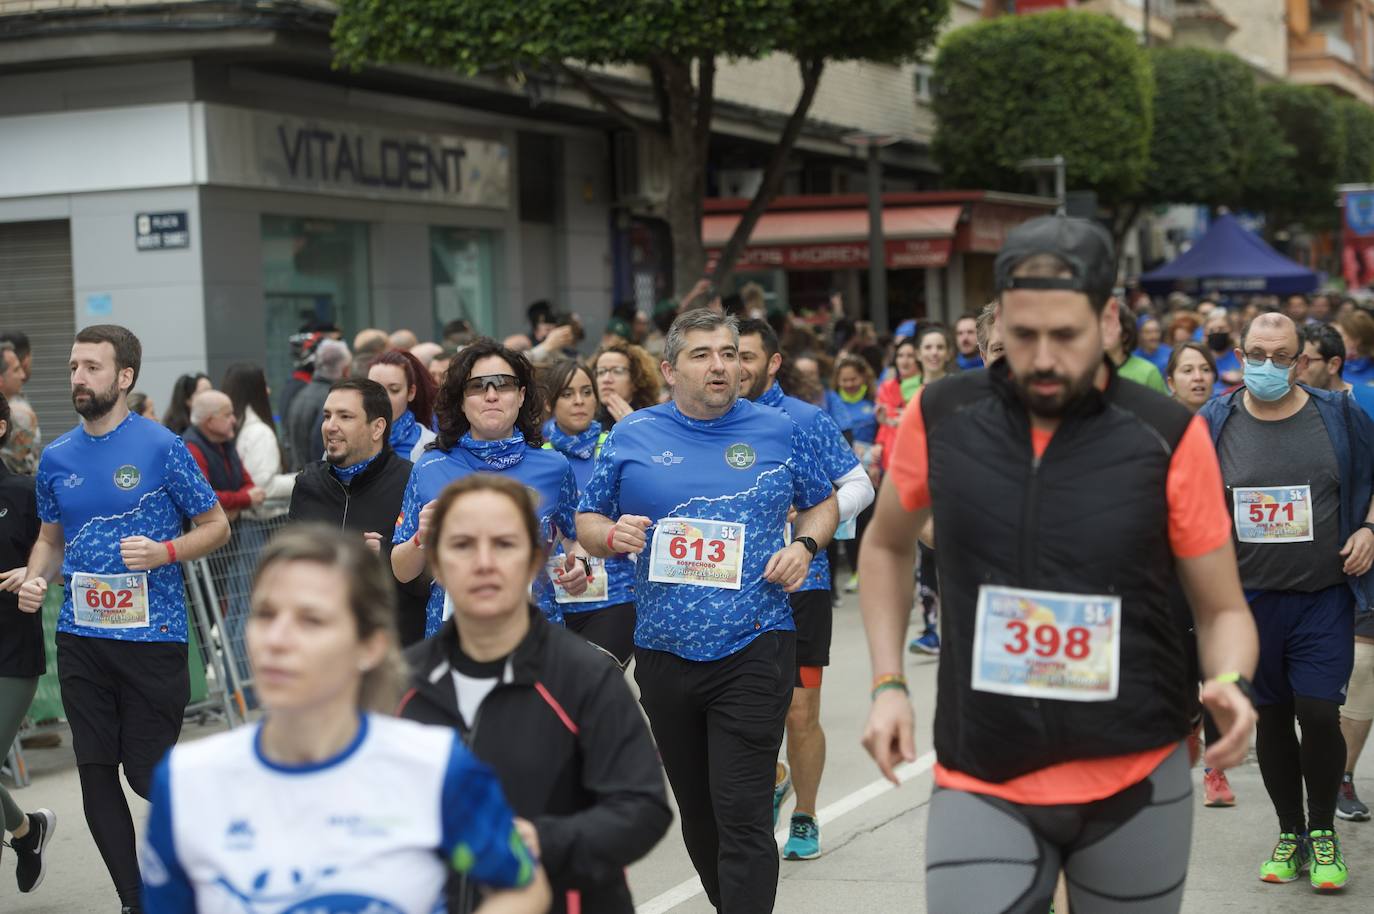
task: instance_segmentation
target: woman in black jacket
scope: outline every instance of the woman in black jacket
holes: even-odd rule
[[[502,476],[475,473],[450,484],[435,501],[424,529],[433,578],[444,587],[453,613],[436,635],[408,651],[413,678],[397,714],[417,721],[455,726],[475,755],[496,771],[524,838],[540,858],[554,889],[554,913],[633,914],[634,907],[624,873],[625,867],[649,853],[671,824],[662,768],[645,722],[617,664],[573,633],[548,623],[529,601],[529,584],[544,568],[545,557],[533,500],[524,485]],[[456,881],[449,890],[450,914],[470,911],[474,898],[469,887]]]

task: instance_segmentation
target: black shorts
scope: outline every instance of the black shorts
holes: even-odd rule
[[[178,740],[190,691],[187,644],[170,642],[131,642],[79,636],[60,631],[55,638],[62,701],[72,734],[73,746],[78,764],[99,764],[152,769]]]
[[[634,653],[633,635],[636,622],[636,605],[632,602],[625,602],[600,609],[584,612],[573,612],[565,610],[564,623],[567,628],[613,656],[622,669],[627,666]]]
[[[797,631],[796,654],[797,675],[795,685],[799,688],[803,687],[812,688],[819,687],[819,675],[808,674],[803,682],[802,668],[821,668],[829,665],[829,656],[832,637],[833,611],[830,592],[826,590],[810,590],[790,594],[789,598]]]

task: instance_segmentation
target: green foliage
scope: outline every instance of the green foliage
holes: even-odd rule
[[[1294,154],[1280,181],[1252,199],[1252,204],[1267,211],[1277,225],[1301,220],[1313,228],[1333,228],[1338,214],[1335,204],[1334,184],[1347,170],[1347,120],[1343,116],[1335,94],[1321,87],[1290,84],[1275,84],[1261,87],[1261,97],[1283,142],[1292,147]]]
[[[1161,48],[1150,52],[1155,82],[1154,109],[1155,117],[1150,147],[1150,168],[1143,195],[1147,203],[1192,203],[1210,206],[1239,206],[1255,171],[1274,151],[1261,148],[1278,142],[1274,132],[1258,132],[1255,126],[1266,118],[1252,69],[1233,54],[1197,49]]]
[[[703,57],[756,58],[775,52],[832,60],[861,59],[897,63],[921,58],[947,14],[949,0],[848,0],[844,3],[824,3],[813,0],[538,0],[341,0],[333,33],[336,57],[341,64],[356,67],[366,63],[414,62],[471,75],[486,70],[506,72],[536,69],[559,63],[592,65],[643,64],[659,56],[690,60]]]
[[[1030,178],[1016,167],[1025,158],[1065,155],[1069,188],[1095,190],[1102,204],[1113,205],[1140,193],[1148,168],[1154,89],[1148,59],[1131,30],[1113,18],[1096,14],[1068,11],[996,18],[953,31],[944,38],[935,65],[937,131],[932,148],[950,186],[1026,190],[1033,186]]]
[[[1345,142],[1344,169],[1338,177],[1338,183],[1361,183],[1374,182],[1374,110],[1363,103],[1349,98],[1336,98],[1337,110],[1342,123]]]

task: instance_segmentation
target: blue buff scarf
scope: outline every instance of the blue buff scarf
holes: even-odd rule
[[[784,394],[776,380],[766,391],[757,398],[756,402],[762,405],[773,407],[780,407],[784,399]]]
[[[375,460],[378,455],[374,456],[353,465],[346,467],[342,467],[331,465],[331,471],[339,481],[345,484],[351,484],[352,480],[370,465]]]
[[[390,432],[389,441],[391,448],[401,455],[407,458],[421,437],[421,429],[413,412],[407,409],[400,417],[393,421]]]
[[[467,433],[460,439],[459,446],[473,454],[495,470],[507,470],[521,462],[525,456],[527,445],[523,435],[517,434],[507,438],[493,441],[477,440]]]
[[[556,422],[550,424],[549,441],[555,449],[566,456],[570,456],[582,460],[590,459],[594,454],[601,432],[600,422],[592,421],[586,430],[576,435],[571,435],[563,431]]]

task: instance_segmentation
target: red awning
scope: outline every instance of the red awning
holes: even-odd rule
[[[793,270],[866,268],[869,262],[868,243],[868,213],[866,209],[788,210],[763,214],[738,265],[774,267]],[[883,215],[886,266],[891,269],[943,266],[947,263],[963,207],[959,205],[885,207]],[[703,240],[709,252],[717,257],[740,220],[737,214],[707,214],[703,219]]]

